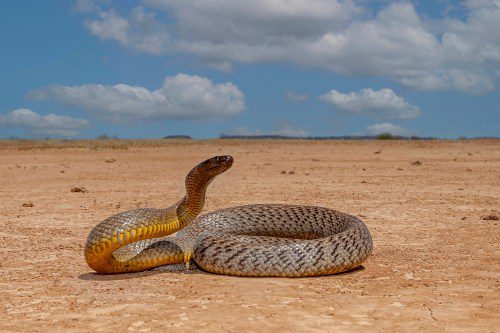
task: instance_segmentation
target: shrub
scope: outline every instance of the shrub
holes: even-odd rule
[[[375,138],[378,140],[390,140],[397,139],[390,133],[382,133],[378,135]]]

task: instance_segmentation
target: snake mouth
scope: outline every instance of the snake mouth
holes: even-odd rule
[[[217,170],[221,171],[219,172],[221,173],[227,170],[231,167],[231,164],[223,166],[215,166],[205,169],[208,171]]]

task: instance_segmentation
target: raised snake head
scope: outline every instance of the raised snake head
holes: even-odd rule
[[[232,156],[226,155],[222,156],[216,156],[208,159],[194,167],[188,174],[186,178],[186,184],[188,188],[188,192],[190,192],[190,188],[194,185],[196,188],[197,186],[199,190],[203,189],[217,176],[228,170],[233,164],[233,160]]]

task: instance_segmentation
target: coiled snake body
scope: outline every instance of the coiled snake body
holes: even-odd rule
[[[365,224],[357,217],[325,208],[313,206],[263,204],[233,207],[216,211],[197,217],[203,208],[207,186],[214,178],[231,167],[233,160],[231,156],[216,156],[201,163],[191,170],[186,177],[186,196],[176,204],[166,209],[143,208],[123,212],[110,217],[96,225],[90,233],[85,246],[85,258],[89,266],[97,272],[109,274],[141,271],[158,267],[174,267],[190,262],[209,272],[241,276],[275,276],[294,277],[332,274],[349,270],[358,266],[370,255],[372,248],[371,236]],[[165,237],[178,231],[175,236]]]

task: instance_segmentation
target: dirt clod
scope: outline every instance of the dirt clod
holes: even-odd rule
[[[485,220],[499,220],[499,219],[498,215],[493,214],[489,214],[489,215],[482,216],[482,219]]]
[[[72,186],[71,188],[71,192],[80,192],[84,193],[89,191],[85,188],[86,187],[81,186]]]

